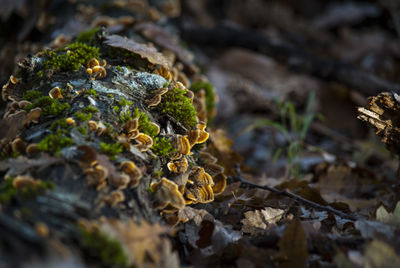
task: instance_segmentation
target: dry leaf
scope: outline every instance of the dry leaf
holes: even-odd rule
[[[265,209],[261,210],[249,211],[244,213],[245,217],[241,222],[243,226],[241,231],[245,233],[249,233],[253,236],[256,236],[260,234],[265,233],[261,230],[266,230],[268,227],[275,226],[276,222],[277,222],[281,219],[283,214],[284,214],[284,210],[271,208],[272,207],[266,207]]]
[[[169,50],[173,52],[177,57],[180,61],[186,65],[190,65],[191,55],[181,47],[179,43],[177,38],[173,36],[160,27],[154,24],[150,23],[141,23],[135,27],[135,30],[139,30],[144,36],[152,41],[159,46]]]
[[[391,213],[387,212],[387,211],[383,205],[382,205],[377,209],[376,214],[376,219],[381,222],[396,226],[400,226],[400,202],[398,202],[393,212],[394,213]]]
[[[167,239],[162,237],[162,235],[167,233],[170,229],[157,223],[152,225],[143,220],[139,226],[131,220],[125,222],[118,220],[108,219],[101,225],[101,229],[112,237],[120,240],[128,253],[130,263],[137,267],[142,267],[146,260],[146,256],[149,256],[154,264],[159,264],[162,260],[161,256],[163,248],[165,244],[164,240]]]
[[[373,240],[367,247],[365,252],[364,267],[368,268],[379,267],[400,267],[400,258],[396,254],[395,250],[387,244],[377,240]]]
[[[156,48],[148,46],[149,45],[137,43],[136,41],[119,36],[115,35],[109,35],[104,43],[112,47],[124,49],[139,55],[143,58],[147,59],[150,63],[158,65],[162,65],[167,67],[169,65],[168,61],[162,54],[158,52]]]
[[[306,235],[303,229],[300,219],[296,218],[290,223],[286,229],[284,234],[278,244],[280,249],[278,255],[278,259],[283,261],[279,263],[279,267],[284,268],[288,267],[289,268],[295,267],[298,268],[306,268],[307,266],[308,249],[307,248],[307,240]]]

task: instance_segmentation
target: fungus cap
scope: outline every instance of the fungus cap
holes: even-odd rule
[[[172,161],[167,164],[169,171],[176,173],[184,173],[187,171],[188,167],[188,162],[186,158],[184,157],[181,158],[181,160],[173,161]]]
[[[227,182],[226,181],[226,176],[222,173],[216,174],[218,175],[213,176],[214,185],[212,188],[215,195],[221,194],[224,191],[226,187]]]
[[[156,209],[163,209],[170,205],[178,210],[183,209],[185,205],[185,201],[181,193],[178,188],[178,185],[172,181],[167,179],[163,177],[160,182],[150,184],[150,187],[153,191],[153,200],[154,198],[153,207]]]
[[[50,98],[55,99],[62,99],[63,97],[61,89],[58,87],[54,87],[54,88],[50,90],[48,95],[49,95]]]

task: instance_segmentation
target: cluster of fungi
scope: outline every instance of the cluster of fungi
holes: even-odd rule
[[[172,225],[180,221],[178,214],[187,204],[205,203],[210,202],[225,189],[226,181],[223,167],[217,163],[217,159],[207,151],[207,141],[210,135],[206,130],[208,119],[213,111],[207,110],[205,90],[190,91],[190,80],[184,73],[182,63],[160,64],[149,56],[129,51],[130,55],[137,56],[146,62],[145,68],[124,67],[106,63],[113,62],[110,56],[106,54],[107,60],[96,57],[89,58],[74,71],[74,77],[82,76],[84,83],[68,83],[68,72],[63,77],[63,82],[57,83],[55,73],[62,73],[63,67],[52,62],[46,66],[58,66],[54,70],[40,70],[55,53],[42,53],[20,64],[20,77],[12,76],[2,90],[2,99],[7,106],[2,121],[13,124],[12,129],[3,133],[0,145],[2,159],[21,156],[35,158],[45,155],[67,159],[71,153],[78,155],[74,160],[81,169],[87,180],[87,185],[101,191],[108,188],[108,193],[103,199],[103,203],[113,207],[126,200],[124,190],[136,188],[143,180],[147,188],[155,209],[159,209]],[[160,86],[135,95],[141,97],[129,100],[129,94],[124,94],[127,98],[104,91],[96,92],[96,87],[104,81],[109,85],[115,77],[136,77],[145,73],[147,80],[155,79]],[[174,107],[181,105],[194,111],[195,117],[183,120],[174,114]],[[49,130],[43,131],[48,135],[41,138],[32,138],[35,126],[47,121],[52,122]],[[158,159],[161,165],[156,176],[143,159]],[[34,184],[36,180],[29,174],[18,174],[13,180]],[[57,52],[64,58],[75,52],[69,51],[68,45]],[[42,82],[27,90],[28,84],[41,78]],[[33,79],[31,74],[27,75],[27,70],[34,71],[40,75]],[[112,49],[121,51],[122,47],[114,46]],[[178,95],[182,103],[174,103]],[[104,107],[109,108],[103,116]],[[128,92],[136,88],[127,88]],[[148,46],[149,51],[155,47]]]

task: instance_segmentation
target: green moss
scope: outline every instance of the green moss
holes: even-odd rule
[[[185,96],[185,90],[176,88],[177,89],[170,90],[163,95],[162,101],[157,107],[158,111],[162,113],[166,113],[178,120],[182,124],[186,127],[190,128],[195,126],[197,122],[196,117],[196,111],[189,98]]]
[[[121,66],[117,65],[116,68],[119,72],[120,71],[122,70]]]
[[[55,134],[51,134],[49,135],[38,143],[37,148],[40,150],[49,152],[56,153],[56,154],[60,152],[62,148],[67,147],[73,145],[73,142],[71,138],[65,136],[67,132],[66,130],[58,130]]]
[[[119,107],[126,106],[130,106],[134,103],[132,101],[128,101],[124,98],[122,98],[122,99],[118,101],[118,105]]]
[[[128,258],[121,244],[118,240],[108,237],[107,235],[96,228],[90,232],[82,228],[81,229],[82,247],[87,251],[91,258],[96,260],[104,267],[128,267]]]
[[[31,100],[33,104],[30,104],[25,107],[25,110],[28,112],[34,108],[39,107],[42,109],[42,115],[56,115],[56,116],[60,115],[66,110],[70,109],[70,105],[67,103],[62,103],[57,100],[58,99],[53,99],[48,96],[44,96]]]
[[[87,89],[89,90],[85,90],[84,93],[86,95],[98,96],[97,95],[97,93],[95,89]]]
[[[78,70],[81,65],[85,65],[90,59],[95,58],[100,58],[99,49],[98,48],[81,43],[77,42],[71,44],[64,48],[53,51],[52,50],[48,50],[43,53],[46,58],[43,63],[43,67],[46,69],[53,69],[61,72]]]
[[[115,95],[110,94],[107,94],[108,99],[109,98],[112,98],[113,100],[114,96]]]
[[[77,128],[80,133],[85,136],[89,135],[88,134],[88,132],[86,128],[81,126]]]
[[[161,170],[155,170],[154,169],[153,174],[156,178],[161,178],[163,175],[163,171]]]
[[[42,97],[42,93],[40,91],[34,90],[29,90],[31,91],[26,91],[23,96],[23,99],[26,100],[31,101],[35,99],[37,99],[41,97]]]
[[[139,126],[138,127],[140,132],[144,133],[152,137],[156,136],[157,134],[158,128],[152,124],[151,123],[148,118],[148,117],[145,113],[141,112],[140,112],[138,108],[136,108],[133,114],[134,119],[135,118],[138,118],[139,122]]]
[[[131,120],[133,120],[132,116],[130,115],[132,114],[131,111],[127,111],[125,112],[121,112],[120,115],[120,119],[122,123],[125,123]]]
[[[92,113],[87,113],[87,114],[80,112],[75,112],[74,115],[77,120],[82,122],[90,120],[92,117]]]
[[[57,120],[53,122],[50,126],[50,130],[55,131],[59,130],[60,129],[66,129],[70,127],[67,123],[65,118],[64,118]]]
[[[121,144],[117,143],[112,144],[108,144],[103,142],[100,143],[100,148],[103,153],[107,154],[110,158],[110,159],[115,160],[117,155],[123,151],[123,148]]]
[[[118,113],[118,112],[120,108],[121,107],[115,106],[111,107],[113,108],[114,112]]]
[[[88,106],[82,109],[83,112],[88,113],[95,113],[99,111],[99,109],[91,105]]]
[[[153,145],[151,148],[152,151],[158,156],[165,156],[172,153],[176,152],[176,148],[172,147],[171,142],[167,139],[164,137],[155,137],[153,140]]]
[[[17,190],[13,185],[13,178],[9,178],[4,181],[0,184],[0,204],[9,204],[12,200],[17,199],[33,198],[43,193],[48,190],[54,189],[55,187],[54,182],[44,181],[39,182],[36,186],[31,185],[27,185]]]
[[[194,92],[195,93],[201,90],[202,89],[204,89],[206,94],[206,100],[205,98],[206,104],[206,108],[209,115],[213,113],[213,111],[215,108],[215,97],[214,88],[212,84],[208,82],[198,81],[200,82],[196,82],[192,83],[190,90]]]
[[[94,40],[95,34],[99,29],[99,27],[94,27],[96,28],[92,28],[86,31],[83,31],[79,33],[76,39],[76,42],[83,43],[91,45],[94,45]]]

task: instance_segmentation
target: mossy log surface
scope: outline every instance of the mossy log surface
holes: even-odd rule
[[[69,62],[77,60],[80,43],[73,44],[74,50],[70,50],[68,45],[57,50],[45,51],[26,58],[18,63],[18,71],[3,88],[2,95],[4,112],[0,124],[1,128],[0,195],[1,210],[0,217],[0,264],[17,267],[34,259],[48,260],[53,256],[60,256],[65,248],[77,263],[107,266],[109,251],[92,257],[94,245],[87,238],[99,234],[91,228],[82,228],[82,222],[97,222],[102,217],[140,223],[144,221],[150,224],[166,222],[160,215],[160,209],[168,208],[169,212],[175,212],[187,203],[196,203],[196,188],[186,191],[185,185],[192,169],[200,170],[199,146],[186,152],[174,141],[196,128],[193,123],[200,122],[191,99],[195,95],[185,88],[188,96],[180,96],[171,107],[166,96],[162,103],[163,109],[149,105],[149,101],[163,88],[171,92],[178,87],[186,88],[160,70],[170,68],[153,61],[150,47],[147,57],[128,50],[107,45],[108,34],[101,29],[90,41],[101,53],[95,62],[82,64],[80,57],[76,64]],[[113,254],[111,262],[117,266],[128,266],[140,264],[137,260],[124,260],[125,253],[121,251],[119,242],[96,238],[104,242]],[[167,169],[167,162],[184,157],[189,169],[177,174]],[[164,188],[161,177],[166,177],[174,183],[176,190],[165,190],[157,196],[154,192]],[[179,98],[185,98],[180,108],[193,110],[193,114],[187,113],[175,116],[174,109],[179,109]],[[151,137],[152,145],[147,146],[132,134],[137,130],[144,138]],[[160,199],[172,194],[179,195],[177,204]],[[133,180],[126,168],[133,169],[128,163],[134,163],[138,176]],[[198,201],[204,203],[213,200],[211,186],[206,184],[212,195]],[[136,116],[140,126],[129,131],[129,124],[134,124]],[[51,187],[39,188],[41,182],[51,183]],[[36,110],[40,110],[40,116],[33,117]],[[152,189],[151,183],[160,183]],[[63,67],[63,63],[76,69]],[[100,72],[101,67],[106,73]]]

